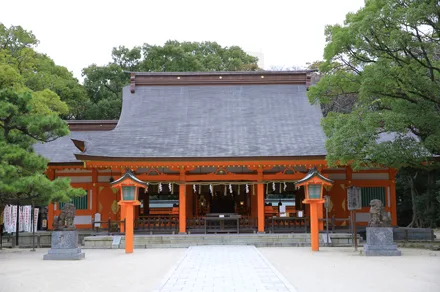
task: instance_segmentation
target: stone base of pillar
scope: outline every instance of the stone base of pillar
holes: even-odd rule
[[[51,241],[51,248],[46,255],[43,256],[43,260],[80,260],[85,258],[85,253],[81,251],[78,247],[78,234],[77,230],[72,230],[68,231],[53,231]]]
[[[366,231],[367,242],[364,246],[364,251],[366,256],[400,256],[402,251],[399,251],[393,241],[393,227],[367,227]]]

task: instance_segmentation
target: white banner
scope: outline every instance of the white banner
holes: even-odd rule
[[[16,220],[17,216],[17,206],[7,205],[4,210],[4,231],[7,233],[12,233],[16,232],[17,224]],[[20,206],[19,208],[20,212],[19,217],[19,232],[32,232],[32,206]],[[34,207],[34,229],[36,232],[38,221],[38,215],[39,209]]]
[[[4,211],[4,232],[9,233],[11,233],[12,223],[12,206],[8,205],[6,205]]]

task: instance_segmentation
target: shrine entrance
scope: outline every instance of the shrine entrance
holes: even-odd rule
[[[220,193],[221,192],[216,192],[213,196],[212,194],[210,213],[235,213],[235,208],[236,204],[234,196],[232,195],[227,194],[226,196]]]

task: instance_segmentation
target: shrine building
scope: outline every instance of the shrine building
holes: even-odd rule
[[[326,162],[325,135],[320,125],[322,117],[320,106],[310,104],[306,95],[311,80],[310,71],[214,72],[131,73],[130,85],[124,87],[122,111],[119,121],[68,121],[71,134],[48,143],[35,145],[35,151],[49,159],[47,174],[49,178],[69,177],[73,187],[83,188],[88,194],[73,200],[77,210],[75,221],[77,228],[91,228],[94,221],[121,221],[125,217],[118,204],[120,197],[119,190],[109,184],[124,175],[128,168],[136,178],[146,183],[148,187],[139,189],[138,197],[141,204],[135,208],[135,231],[186,233],[204,232],[206,218],[217,217],[236,218],[241,232],[271,232],[278,227],[280,232],[302,231],[309,215],[309,207],[303,203],[304,187],[296,189],[294,183],[304,178],[311,168],[315,168],[324,176],[335,183],[324,191],[329,196],[328,213],[334,227],[348,227],[347,188],[354,186],[361,187],[362,209],[356,213],[357,225],[366,225],[369,219],[369,204],[372,199],[380,199],[391,216],[393,225],[397,225],[396,210],[395,170],[387,168],[370,169],[356,172],[347,167],[329,168]],[[48,225],[51,230],[53,217],[59,215],[62,203],[49,204]],[[226,223],[213,228],[216,232],[236,230]],[[321,205],[318,213],[320,218],[324,218],[326,209]]]

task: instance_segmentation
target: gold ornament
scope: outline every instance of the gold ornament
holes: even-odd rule
[[[117,201],[115,200],[114,200],[111,206],[111,210],[113,214],[117,214],[119,210],[119,206]]]

